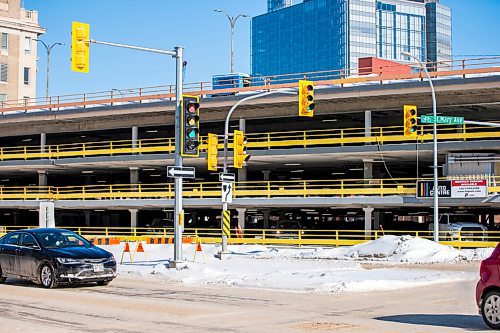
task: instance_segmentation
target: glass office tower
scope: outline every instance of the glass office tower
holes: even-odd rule
[[[449,69],[452,60],[451,53],[451,42],[452,38],[451,33],[451,9],[439,3],[426,3],[427,15],[427,58],[428,60],[437,64],[437,69]]]
[[[441,61],[451,58],[451,11],[440,3],[418,0],[309,0],[293,5],[287,0],[268,0],[268,13],[252,18],[251,53],[252,75],[273,75],[358,68],[358,58],[365,57],[375,57],[397,61],[410,61],[401,56],[402,51],[410,52],[423,61]]]

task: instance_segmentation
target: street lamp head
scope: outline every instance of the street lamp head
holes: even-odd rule
[[[413,57],[411,53],[404,51],[400,53],[402,54],[401,55],[408,57]]]
[[[251,18],[251,16],[244,14],[242,14],[242,17],[247,18]]]
[[[223,11],[218,9],[214,9],[214,12],[223,13]]]

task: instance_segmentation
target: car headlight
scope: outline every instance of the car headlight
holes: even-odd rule
[[[108,258],[107,262],[112,264],[116,264],[116,261],[113,254],[112,256]]]
[[[80,259],[66,258],[57,257],[56,259],[59,263],[64,264],[83,264],[84,262],[84,261]]]

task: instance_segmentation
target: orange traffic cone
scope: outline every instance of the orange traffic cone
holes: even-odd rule
[[[120,262],[121,265],[123,262],[124,257],[125,253],[129,253],[130,262],[133,262],[133,258],[132,254],[130,250],[130,247],[128,242],[125,242],[125,245],[122,254]]]
[[[144,256],[146,260],[147,263],[148,261],[147,255],[146,253],[143,246],[141,241],[140,241],[138,242],[137,243],[137,244],[135,252],[134,257],[135,255],[135,254],[140,253],[144,253]]]
[[[196,246],[194,254],[193,262],[195,262],[197,252],[202,252],[203,257],[204,261],[205,262],[206,262],[203,252],[201,244],[201,239],[199,238],[197,238]]]

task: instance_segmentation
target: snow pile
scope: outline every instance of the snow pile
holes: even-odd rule
[[[241,252],[237,252],[238,255],[248,255],[252,254],[255,258],[284,258],[307,259],[324,259],[355,260],[400,263],[449,263],[477,261],[488,257],[492,253],[493,248],[481,249],[473,249],[459,250],[447,245],[442,245],[429,240],[408,235],[400,236],[387,235],[375,240],[349,247],[331,248],[269,248],[262,246],[251,251]]]
[[[202,244],[203,252],[195,252],[195,244],[183,245],[184,262],[175,269],[168,269],[168,259],[173,258],[173,245],[144,245],[146,253],[137,253],[131,263],[127,252],[123,263],[118,265],[118,273],[133,278],[156,278],[165,279],[171,282],[195,285],[217,285],[272,289],[300,292],[316,292],[329,293],[377,291],[424,286],[430,284],[454,281],[475,281],[477,277],[477,269],[472,265],[466,272],[455,269],[444,269],[443,264],[424,268],[410,264],[421,263],[446,263],[452,265],[456,263],[477,261],[489,256],[493,249],[467,250],[462,251],[427,240],[408,236],[385,236],[377,240],[349,247],[329,248],[294,247],[290,248],[249,245],[229,246],[232,255],[227,259],[221,261],[214,256],[220,251],[219,245]],[[102,246],[115,254],[116,259],[120,262],[124,245],[119,246]]]

